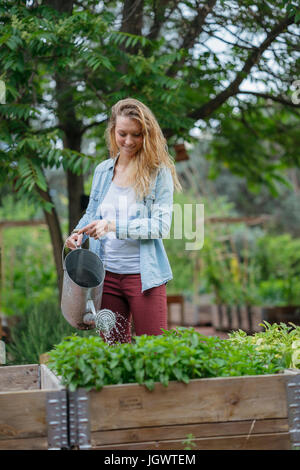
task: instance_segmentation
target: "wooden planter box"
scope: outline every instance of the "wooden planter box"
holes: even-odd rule
[[[143,386],[136,384],[106,386],[100,391],[92,391],[88,393],[83,389],[73,392],[71,401],[82,400],[84,396],[88,401],[89,414],[84,417],[89,424],[85,429],[86,435],[83,441],[84,448],[108,450],[183,450],[187,447],[184,442],[189,434],[193,435],[194,446],[190,450],[240,450],[244,449],[271,450],[287,450],[291,449],[288,415],[287,396],[287,380],[296,375],[287,374],[201,379],[192,380],[189,384],[173,382],[166,388],[158,382],[153,391],[149,391]],[[74,448],[81,448],[80,442],[74,443]],[[81,432],[77,432],[77,436],[85,434]]]
[[[45,450],[55,444],[55,435],[57,431],[56,421],[48,419],[52,412],[53,417],[58,411],[61,417],[59,421],[59,433],[61,437],[67,429],[67,416],[64,412],[63,407],[66,401],[66,392],[61,385],[57,377],[44,365],[31,365],[7,366],[0,367],[0,450]],[[66,425],[65,431],[63,428],[63,423]],[[55,409],[59,404],[59,410]],[[49,440],[52,440],[51,445]]]
[[[300,326],[300,307],[296,306],[286,307],[265,307],[251,306],[247,307],[231,306],[221,304],[223,305],[212,305],[212,323],[215,329],[221,331],[227,331],[241,329],[250,334],[265,330],[260,325],[264,320],[270,323],[278,323],[283,322],[285,323],[292,322]]]
[[[70,449],[129,450],[183,450],[188,446],[184,442],[189,434],[194,435],[191,450],[240,450],[244,449],[271,450],[291,450],[291,417],[287,391],[295,392],[289,402],[293,404],[293,413],[300,413],[300,374],[290,372],[274,375],[202,379],[193,380],[188,384],[172,381],[167,388],[156,382],[154,391],[148,391],[144,385],[130,384],[106,386],[100,391],[79,389],[75,392],[63,389],[57,377],[44,365],[0,367],[0,450]],[[295,409],[295,398],[299,403]]]

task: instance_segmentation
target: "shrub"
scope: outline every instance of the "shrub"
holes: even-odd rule
[[[293,368],[297,369],[300,368],[300,326],[297,326],[292,323],[287,324],[283,323],[277,324],[278,323],[271,324],[265,321],[262,325],[265,330],[261,332],[257,332],[252,335],[248,335],[242,330],[235,331],[229,334],[229,340],[237,345],[241,345],[250,344],[255,345],[257,349],[265,352],[277,350],[277,357],[284,357],[288,368]]]
[[[50,350],[65,337],[76,332],[75,328],[71,327],[64,318],[56,302],[45,301],[37,304],[33,304],[25,310],[19,318],[18,322],[11,330],[11,342],[7,344],[7,352],[8,364],[28,364],[39,363],[39,356],[44,353]],[[80,331],[79,334],[85,335],[88,332]]]

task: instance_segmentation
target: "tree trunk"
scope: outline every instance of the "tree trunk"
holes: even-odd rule
[[[125,0],[124,2],[122,16],[122,23],[120,29],[120,31],[136,35],[142,35],[143,18],[143,14],[144,0]]]
[[[82,194],[83,196],[83,175],[77,175],[68,170],[67,173],[67,185],[69,200],[69,233],[71,233],[74,228],[77,224],[82,214],[81,199]]]
[[[57,114],[59,121],[59,125],[64,133],[63,139],[64,147],[73,150],[77,152],[81,152],[81,129],[82,123],[76,119],[75,106],[73,100],[73,89],[69,82],[68,77],[63,77],[59,75],[56,75],[56,88]],[[83,186],[83,175],[74,174],[70,169],[66,171],[69,207],[69,233],[73,230],[78,221],[81,216],[82,211],[81,204],[81,197],[84,191]]]
[[[66,75],[56,74],[55,78],[56,82],[57,100],[58,106],[57,113],[60,127],[64,132],[64,147],[79,152],[81,151],[81,123],[76,118],[75,107],[73,101],[73,90],[68,80],[68,71],[66,71]],[[83,175],[78,175],[69,170],[66,171],[69,207],[68,226],[69,234],[74,228],[82,214],[81,199],[83,192]],[[45,3],[57,10],[64,13],[72,14],[74,0],[46,0]]]
[[[71,15],[73,8],[74,0],[43,0],[43,4],[46,5],[47,5],[57,10],[57,11],[70,13]]]
[[[81,127],[81,123],[77,121],[73,101],[72,88],[68,82],[67,71],[65,77],[59,74],[55,75],[58,107],[57,113],[60,126],[64,132],[64,147],[80,152],[81,148],[81,136],[80,131]],[[71,232],[81,216],[81,196],[83,193],[83,175],[77,175],[68,170],[67,173],[67,183],[69,206],[69,232]],[[59,291],[61,295],[63,277],[62,264],[62,258],[63,240],[59,220],[54,207],[50,213],[45,211],[44,214],[49,227],[58,279]],[[61,12],[72,14],[74,0],[44,0],[44,4],[46,4]],[[45,200],[52,202],[49,193],[42,192],[39,188],[39,192]]]
[[[142,35],[143,19],[143,14],[144,0],[125,0],[123,6],[122,17],[122,21],[120,29],[121,32],[127,33],[135,35]],[[119,48],[125,52],[129,52],[135,56],[138,52],[139,48],[139,44],[132,46],[126,47],[125,43],[122,43]],[[128,68],[128,64],[125,62],[121,62],[118,67],[119,72],[126,75]],[[120,90],[120,85],[115,88]]]
[[[61,230],[59,219],[55,207],[53,207],[49,213],[44,209],[44,214],[49,230],[53,251],[54,258],[57,274],[57,278],[59,294],[59,303],[61,298],[63,278],[62,259],[63,240]],[[36,186],[36,188],[42,199],[53,204],[49,191],[45,192]]]

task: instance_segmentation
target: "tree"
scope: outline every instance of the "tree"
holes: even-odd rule
[[[61,286],[61,255],[63,241],[59,223],[44,174],[44,167],[59,167],[62,164],[67,176],[69,194],[69,230],[72,230],[81,214],[80,197],[83,192],[83,175],[96,163],[93,155],[82,154],[82,147],[86,139],[94,142],[98,161],[108,155],[103,136],[110,108],[119,99],[132,96],[143,101],[153,109],[168,140],[170,150],[179,139],[193,140],[191,128],[208,129],[217,137],[212,157],[228,162],[229,167],[245,173],[249,180],[271,185],[274,178],[279,178],[282,167],[299,165],[294,145],[298,138],[294,127],[299,126],[299,105],[292,98],[292,85],[299,74],[298,54],[299,29],[296,23],[300,19],[294,1],[193,0],[180,2],[176,0],[125,0],[124,2],[87,0],[6,1],[0,5],[0,79],[6,83],[6,103],[0,106],[1,180],[14,183],[20,197],[29,197],[42,204],[51,233],[57,269]],[[286,152],[270,151],[272,139],[277,139],[277,119],[284,113],[285,132],[289,141]],[[256,84],[268,84],[268,91],[261,92],[243,86],[251,80]],[[218,41],[227,47],[221,54],[212,45],[212,41]],[[261,122],[268,124],[258,138],[253,138]],[[263,120],[249,120],[250,112],[261,113]],[[232,136],[238,132],[244,137],[233,142]],[[286,150],[284,138],[277,145]],[[273,115],[265,115],[271,105]]]

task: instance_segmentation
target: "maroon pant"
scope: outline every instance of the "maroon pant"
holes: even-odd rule
[[[135,336],[145,335],[159,335],[163,334],[162,329],[167,329],[167,307],[166,284],[161,285],[147,290],[142,293],[141,280],[140,274],[118,274],[106,271],[101,308],[106,308],[111,310],[116,314],[117,322],[116,327],[106,335],[101,335],[106,341],[112,344],[118,342],[122,343],[131,342],[131,320],[133,319]]]

